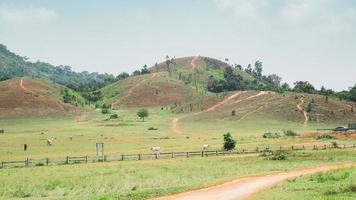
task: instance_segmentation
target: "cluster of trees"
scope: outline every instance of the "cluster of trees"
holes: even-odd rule
[[[218,80],[214,79],[213,76],[209,77],[208,84],[208,90],[216,93],[225,91],[244,90],[264,90],[280,92],[281,93],[290,91],[295,92],[317,94],[339,98],[341,100],[345,100],[356,101],[356,84],[348,89],[340,92],[336,92],[330,89],[323,87],[319,90],[315,89],[313,85],[307,81],[296,81],[293,87],[291,87],[286,83],[282,83],[282,78],[275,74],[265,75],[264,76],[263,71],[262,62],[256,61],[253,69],[250,63],[245,69],[240,65],[235,65],[234,68],[230,66],[226,67],[224,71],[224,79]],[[241,70],[244,70],[245,72],[253,77],[253,79],[244,79],[240,74]]]
[[[106,73],[102,74],[94,72],[95,73],[90,73],[86,71],[80,72],[74,72],[70,66],[54,66],[48,63],[40,62],[32,62],[28,61],[28,58],[19,56],[9,51],[4,45],[0,44],[0,81],[13,78],[15,77],[28,76],[47,79],[51,80],[56,83],[60,84],[79,92],[86,91],[93,91],[98,89],[102,87],[115,81],[115,76]]]

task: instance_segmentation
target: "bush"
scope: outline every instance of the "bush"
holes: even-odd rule
[[[110,115],[110,119],[117,119],[118,118],[118,114],[115,113],[115,114]]]
[[[236,142],[232,137],[230,133],[229,132],[223,135],[224,139],[224,143],[223,146],[225,150],[229,151],[235,149],[236,143]]]
[[[278,138],[282,137],[279,133],[275,132],[277,133],[268,132],[263,134],[263,138]]]
[[[232,116],[236,116],[236,110],[232,110],[231,115]]]
[[[333,135],[329,134],[321,134],[323,135],[319,135],[316,139],[336,139]]]
[[[271,156],[270,159],[271,160],[287,160],[287,155],[283,152],[277,152],[277,153]]]
[[[283,130],[283,134],[286,136],[292,136],[290,137],[298,136],[298,134],[292,130],[288,129],[289,130]]]
[[[103,113],[101,114],[108,114],[109,113],[109,109],[107,108],[102,108],[101,112]]]
[[[148,130],[158,130],[158,128],[153,127],[149,127]]]

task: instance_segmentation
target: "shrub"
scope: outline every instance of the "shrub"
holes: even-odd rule
[[[158,128],[153,127],[149,127],[148,130],[158,130]]]
[[[336,139],[333,135],[329,134],[321,134],[323,135],[319,135],[316,139]]]
[[[270,159],[271,160],[287,160],[287,155],[283,152],[277,152],[277,153],[271,156]]]
[[[292,136],[290,137],[298,136],[298,134],[292,130],[288,129],[289,130],[283,130],[283,134],[286,136]]]
[[[232,110],[231,115],[231,116],[235,116],[236,114],[236,110]]]
[[[102,108],[101,112],[103,113],[101,114],[108,114],[109,113],[109,109],[107,108]]]
[[[224,139],[224,143],[223,146],[225,150],[229,151],[235,149],[236,143],[236,142],[233,138],[229,132],[223,135]]]
[[[117,119],[118,118],[118,114],[115,113],[115,114],[110,115],[110,119]]]
[[[277,133],[268,132],[266,133],[264,133],[262,137],[265,138],[278,138],[282,137],[279,133],[275,132]]]

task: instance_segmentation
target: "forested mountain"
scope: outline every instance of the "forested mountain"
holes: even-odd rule
[[[105,73],[104,74],[100,74],[96,72],[90,73],[86,71],[80,72],[74,72],[70,66],[54,66],[48,63],[40,62],[29,62],[26,57],[22,57],[13,53],[7,49],[5,45],[0,44],[0,81],[5,80],[16,77],[29,76],[48,79],[56,83],[64,85],[70,88],[80,92],[87,91],[92,91],[100,88],[106,85],[115,81],[115,77],[113,75]]]

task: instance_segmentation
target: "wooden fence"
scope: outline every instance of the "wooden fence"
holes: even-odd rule
[[[267,147],[260,147],[239,149],[232,151],[222,151],[220,150],[180,152],[166,152],[151,154],[131,154],[111,155],[106,155],[98,157],[96,156],[92,156],[72,157],[68,156],[64,158],[49,158],[35,159],[27,158],[26,160],[16,161],[0,161],[0,169],[6,168],[21,167],[39,166],[60,165],[82,163],[106,162],[113,161],[143,160],[156,159],[163,159],[182,158],[197,157],[220,156],[228,155],[260,153],[273,153],[281,151],[291,151],[314,150],[322,150],[336,148],[356,148],[356,144],[346,144],[338,145],[314,145],[310,146],[300,145],[294,145],[286,147],[281,146]]]

